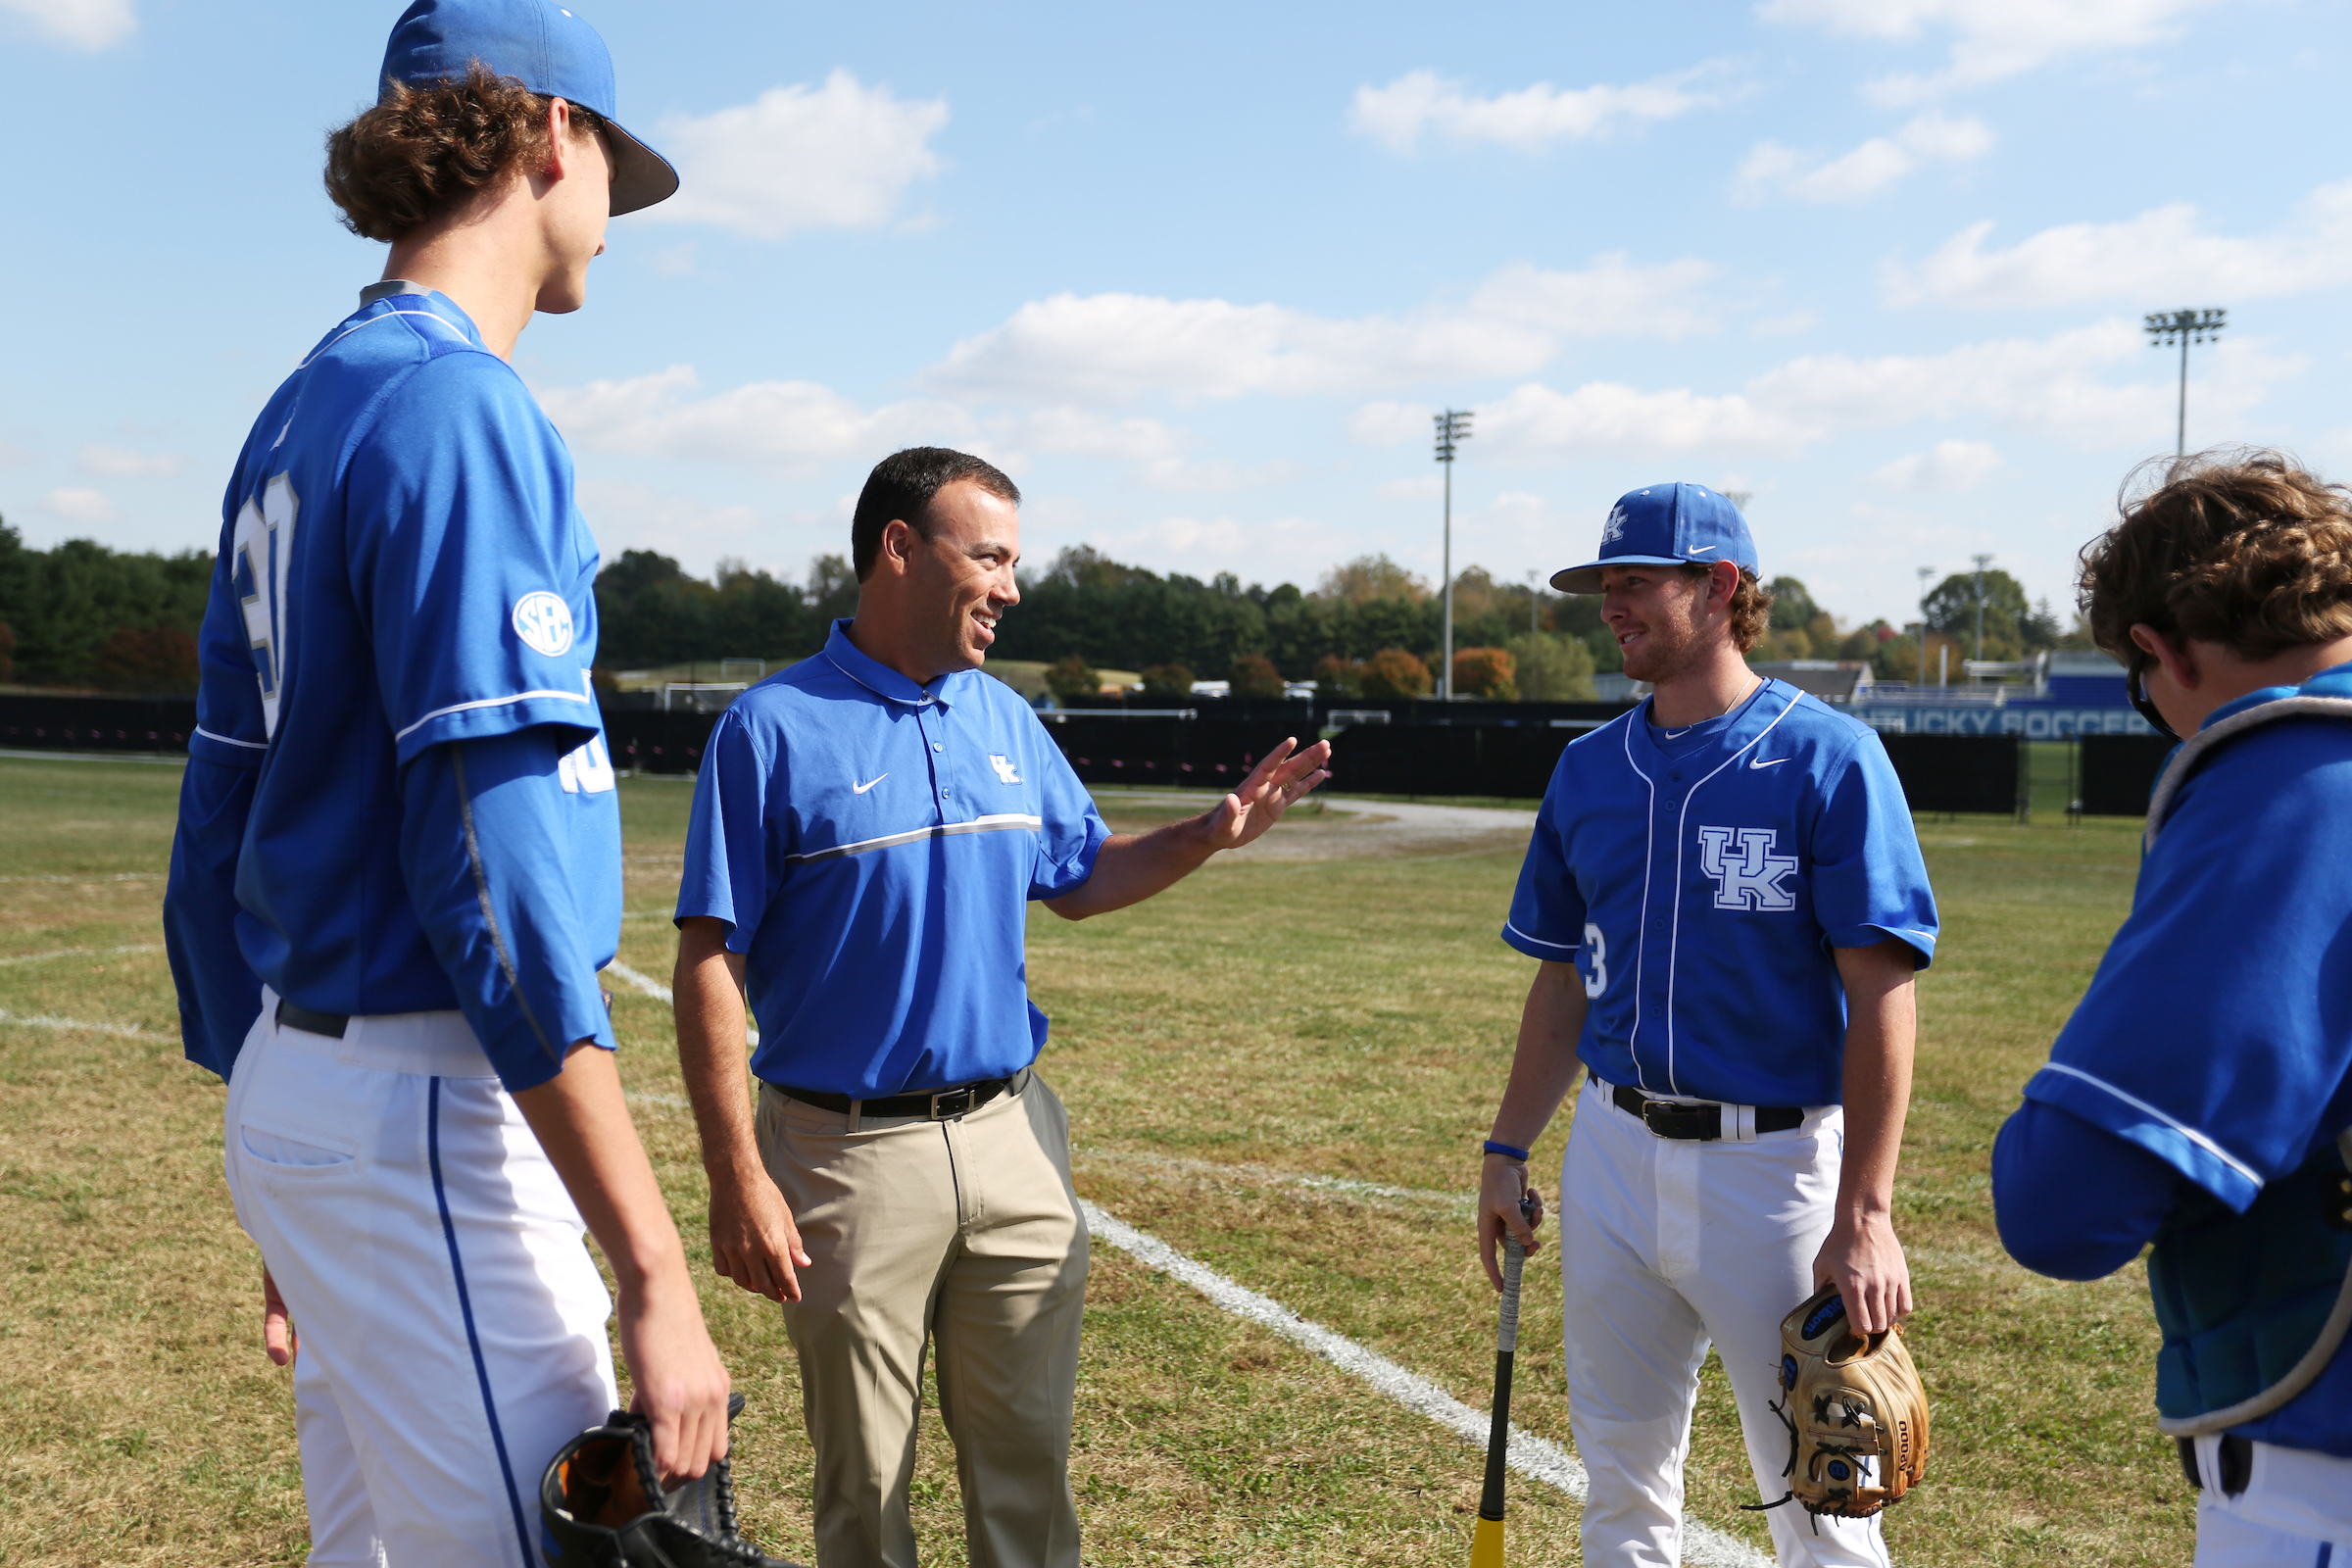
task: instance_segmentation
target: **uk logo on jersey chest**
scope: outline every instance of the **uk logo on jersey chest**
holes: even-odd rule
[[[1714,906],[1722,910],[1786,911],[1795,908],[1795,897],[1783,885],[1800,867],[1797,857],[1772,854],[1777,844],[1776,828],[1735,828],[1703,826],[1698,829],[1700,864],[1704,874],[1716,881]]]

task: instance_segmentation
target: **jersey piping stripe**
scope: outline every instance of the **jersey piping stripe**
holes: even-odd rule
[[[2076,1078],[2113,1097],[2134,1109],[2155,1119],[2258,1187],[2264,1185],[2263,1178],[2251,1167],[2230,1154],[2205,1133],[2180,1121],[2154,1105],[2093,1075],[2072,1066],[2051,1061],[2044,1064],[2044,1070]]]
[[[1674,912],[1668,959],[1666,1017],[1668,1054],[1667,1065],[1669,1093],[1682,1094],[1676,1074],[1675,996],[1679,951],[1679,928],[1682,909],[1683,866],[1686,850],[1688,820],[1691,804],[1700,788],[1757,747],[1796,705],[1792,698],[1751,741],[1740,747],[1714,769],[1693,784],[1684,798],[1676,828],[1676,860]]]
[[[803,863],[861,854],[873,851],[936,838],[1002,831],[1043,831],[1043,817],[1018,813],[1002,813],[982,816],[971,821],[931,826],[803,854],[785,856],[786,864]]]
[[[1640,920],[1635,935],[1635,1022],[1627,1047],[1636,1071],[1637,1087],[1646,1091],[1648,1086],[1638,1049],[1642,1015],[1642,979],[1646,954],[1644,935],[1647,925],[1652,855],[1645,844],[1643,882]],[[1655,783],[1635,759],[1631,743],[1634,722],[1646,722],[1642,710],[1638,709],[1624,718],[1623,745],[1629,765],[1648,788],[1648,805],[1645,810],[1646,840],[1654,845]]]
[[[531,1543],[504,1437],[472,1310],[458,1241],[448,1201],[439,1150],[439,1114],[441,1079],[437,1074],[428,1081],[428,1158],[436,1201],[461,1312],[494,1447],[499,1461],[524,1568],[533,1562]]]
[[[1561,944],[1535,937],[1517,927],[1506,916],[1505,929],[1518,936],[1523,940],[1539,946],[1555,949],[1562,952],[1572,954],[1579,950],[1580,944]]]
[[[466,337],[463,330],[435,313],[423,311],[391,311],[355,324],[329,340],[297,365],[296,370],[304,369],[318,357],[352,334],[378,321],[397,317],[421,317],[433,321],[454,333],[469,347],[476,347],[472,339]]]
[[[508,696],[476,700],[449,706],[429,712],[395,734],[394,739],[396,743],[437,718],[464,711],[514,704],[535,699],[552,699],[587,705],[592,701],[585,694],[554,690],[533,690]]]
[[[194,733],[201,737],[227,745],[259,751],[267,751],[268,742],[258,743],[239,740],[210,731],[200,725],[195,727]]]

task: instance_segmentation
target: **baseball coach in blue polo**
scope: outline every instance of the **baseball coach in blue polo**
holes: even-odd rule
[[[752,687],[721,716],[702,760],[676,913],[681,935],[674,986],[681,1055],[710,1175],[713,1266],[743,1288],[780,1300],[799,1361],[815,1467],[814,1520],[820,1568],[915,1568],[907,1501],[926,1348],[936,1347],[942,1413],[956,1446],[973,1568],[1078,1568],[1077,1521],[1066,1475],[1089,1241],[1069,1176],[1066,1113],[1034,1068],[1048,1021],[1026,996],[1024,932],[1028,900],[1074,920],[1137,903],[1261,833],[1327,776],[1328,744],[1279,747],[1209,812],[1140,835],[1112,835],[1034,712],[1013,690],[980,671],[1000,617],[1018,603],[1018,489],[978,457],[916,447],[876,466],[854,512],[858,613],[834,626],[824,652]],[[746,994],[760,1032],[746,1083]]]

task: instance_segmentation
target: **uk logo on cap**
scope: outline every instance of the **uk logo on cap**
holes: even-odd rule
[[[1616,502],[1603,524],[1597,560],[1553,573],[1550,586],[1563,593],[1595,594],[1602,592],[1601,570],[1603,566],[1706,564],[1729,560],[1749,572],[1759,570],[1755,545],[1739,508],[1719,493],[1690,483],[1668,483],[1629,492]]]

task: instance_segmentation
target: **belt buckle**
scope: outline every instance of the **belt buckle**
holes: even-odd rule
[[[1664,1137],[1672,1136],[1660,1124],[1663,1119],[1670,1117],[1682,1108],[1660,1099],[1646,1098],[1642,1102],[1642,1117],[1647,1130],[1651,1131],[1653,1136]]]
[[[973,1107],[975,1092],[972,1086],[967,1085],[933,1094],[930,1098],[929,1120],[936,1121],[954,1119],[969,1112]],[[950,1109],[946,1102],[952,1101],[959,1102]]]
[[[1723,1108],[1719,1103],[1679,1103],[1653,1098],[1643,1101],[1642,1116],[1645,1126],[1654,1136],[1694,1141],[1714,1141],[1720,1139]],[[1711,1130],[1707,1128],[1704,1118],[1710,1111],[1716,1117],[1716,1126]]]

